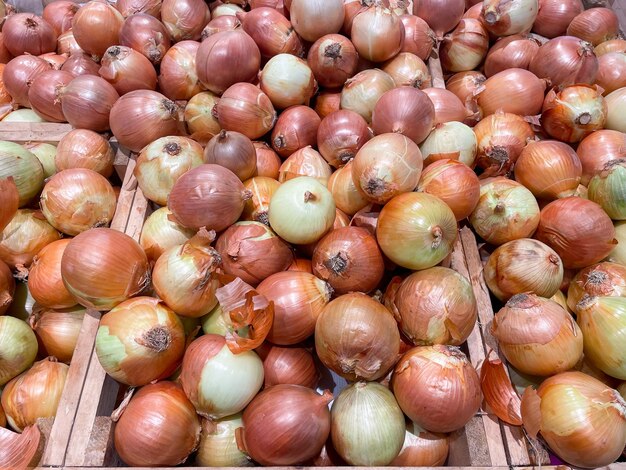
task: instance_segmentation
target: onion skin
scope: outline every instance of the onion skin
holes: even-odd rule
[[[341,93],[341,109],[346,110],[353,111],[362,116],[367,122],[371,122],[373,110],[377,102],[384,93],[396,87],[393,77],[379,69],[369,69],[358,73],[354,76],[346,81]]]
[[[551,202],[541,210],[541,217],[535,238],[545,243],[557,252],[561,258],[565,268],[582,268],[598,262],[605,258],[612,250],[617,242],[614,238],[615,231],[612,222],[599,205],[588,200],[576,197],[569,197]]]
[[[484,0],[481,15],[481,19],[489,32],[497,36],[507,36],[527,32],[531,29],[538,13],[538,0],[521,0],[513,2],[509,2],[501,0]]]
[[[141,53],[151,61],[155,65],[159,64],[169,48],[171,47],[171,41],[168,33],[164,25],[156,18],[148,14],[142,13],[137,13],[126,18],[120,30],[119,41],[120,45],[124,46],[131,47]]]
[[[432,432],[450,432],[462,428],[480,408],[481,400],[480,379],[467,358],[457,347],[436,345],[413,348],[405,353],[396,366],[392,377],[391,386],[398,403],[406,415],[419,426]],[[443,379],[448,386],[444,388],[439,387]]]
[[[55,157],[55,164],[57,172],[77,168],[83,168],[95,171],[103,176],[108,178],[113,172],[113,166],[115,154],[108,140],[102,135],[87,129],[74,129],[63,136],[57,145],[57,149]]]
[[[237,132],[222,130],[219,134],[211,139],[207,144],[204,150],[204,162],[210,164],[216,164],[224,167],[232,171],[240,180],[245,181],[254,175],[257,169],[256,164],[256,150],[251,140],[242,134]]]
[[[626,158],[626,134],[612,130],[597,130],[586,137],[578,144],[577,153],[582,164],[583,171],[581,184],[587,185],[593,176],[598,175],[609,161],[622,158]]]
[[[297,105],[288,108],[281,113],[272,131],[271,140],[272,148],[283,158],[288,157],[298,150],[308,146],[317,147],[317,134],[321,119],[316,112],[307,106]]]
[[[243,428],[237,429],[237,439],[241,449],[246,451],[255,461],[263,465],[277,466],[282,465],[292,465],[305,462],[319,454],[330,433],[331,422],[328,404],[332,399],[332,394],[326,390],[322,396],[308,388],[297,385],[280,384],[270,387],[259,394],[250,404],[243,413]],[[286,438],[277,441],[271,431],[275,431]]]
[[[465,7],[465,0],[417,0],[413,2],[413,14],[425,20],[433,30],[438,39],[442,38],[444,34],[455,28],[463,15]]]
[[[3,26],[2,32],[4,40],[4,45],[13,56],[18,56],[23,54],[40,55],[46,53],[53,52],[56,47],[57,33],[49,22],[39,16],[29,13],[15,13],[7,16]]]
[[[48,122],[65,122],[65,118],[63,114],[57,91],[68,84],[74,77],[71,73],[58,70],[50,70],[37,75],[33,80],[29,88],[28,97],[32,110]]]
[[[201,428],[199,420],[192,405],[178,384],[165,381],[143,386],[132,398],[124,410],[115,427],[115,447],[125,464],[135,466],[171,466],[183,463],[191,452],[197,447],[200,437]],[[135,430],[138,425],[146,428],[146,433],[136,433]]]
[[[484,67],[486,76],[490,77],[507,69],[515,68],[527,70],[538,51],[541,45],[540,41],[530,34],[520,34],[502,38],[495,43],[487,55]]]
[[[323,118],[318,128],[317,139],[319,150],[322,155],[333,167],[338,168],[343,166],[355,157],[359,149],[374,136],[368,126],[364,118],[355,112],[347,110],[340,110],[331,113]]]
[[[601,263],[589,266],[578,272],[569,285],[567,292],[567,305],[573,312],[577,312],[577,307],[580,301],[587,296],[596,297],[608,297],[615,296],[622,297],[626,296],[626,267],[622,265],[612,262],[603,262]]]
[[[544,100],[544,95],[546,87],[546,80],[540,79],[530,72],[519,68],[511,68],[494,74],[484,82],[482,90],[478,90],[477,101],[483,116],[488,116],[499,111],[526,116],[533,116],[540,113]]]
[[[33,313],[29,318],[29,323],[33,329],[48,355],[56,357],[60,361],[69,364],[72,358],[80,333],[85,313],[85,309],[82,306],[69,309],[59,310],[44,309],[33,311]],[[31,277],[29,274],[29,289],[31,282]]]
[[[615,12],[610,8],[591,8],[580,13],[573,18],[567,29],[567,35],[577,37],[596,46],[605,41],[619,38],[620,27],[618,18]]]
[[[418,16],[411,14],[405,14],[400,16],[405,32],[405,36],[401,52],[408,52],[414,54],[423,60],[428,59],[433,49],[436,42],[436,38],[434,33],[430,28],[427,22]]]
[[[235,436],[237,428],[242,427],[242,415],[240,413],[217,420],[202,419],[202,431],[199,445],[195,460],[196,465],[203,466],[216,466],[221,467],[228,466],[247,467],[254,466],[254,462],[245,454],[238,449]],[[226,15],[218,18],[228,18]]]
[[[349,380],[375,380],[385,376],[398,359],[400,337],[394,317],[384,306],[362,293],[350,293],[339,297],[328,304],[321,313],[315,326],[315,342],[317,355],[324,365],[339,375]]]
[[[67,239],[63,239],[51,243],[45,247],[35,256],[29,272],[28,283],[28,287],[31,294],[37,303],[44,307],[52,309],[61,309],[75,306],[77,302],[73,295],[66,288],[62,279],[60,266],[62,257],[65,249],[71,240]],[[57,356],[60,360],[65,361]]]
[[[482,119],[481,111],[477,104],[475,95],[487,79],[482,73],[474,71],[467,72],[460,72],[449,78],[446,84],[446,89],[456,95],[465,106],[468,117],[466,120],[467,124],[473,126]]]
[[[533,26],[533,32],[550,39],[565,35],[568,26],[575,17],[585,9],[581,0],[539,0],[539,10]]]
[[[598,70],[598,61],[591,44],[571,36],[563,36],[552,39],[540,47],[535,58],[531,61],[529,70],[538,77],[549,79],[552,86],[565,86],[583,83],[590,84],[594,83]]]
[[[478,66],[483,60],[487,54],[489,47],[489,37],[488,32],[479,20],[464,17],[452,32],[444,37],[440,47],[440,56],[443,68],[449,72],[459,72],[472,70]]]
[[[0,262],[0,315],[4,315],[12,303],[15,292],[16,285],[10,269],[4,262]]]
[[[407,426],[404,444],[399,454],[390,464],[390,466],[440,466],[444,464],[448,456],[449,450],[449,438],[446,434],[433,433],[424,430],[413,423],[407,420]]]
[[[99,70],[99,75],[111,83],[119,94],[123,95],[131,91],[142,89],[155,90],[157,83],[157,74],[152,64],[145,56],[131,48],[123,46],[113,46],[107,49],[101,60],[101,66]]]

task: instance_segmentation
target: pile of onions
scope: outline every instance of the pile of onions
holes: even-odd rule
[[[71,240],[67,239],[62,239],[51,243],[43,248],[35,257],[31,266],[28,278],[28,287],[32,296],[39,305],[52,309],[60,309],[72,307],[77,303],[76,299],[69,293],[64,284],[61,275],[61,262],[64,251]]]
[[[47,309],[35,310],[29,318],[29,323],[33,329],[48,355],[53,356],[63,363],[70,363],[79,337],[85,313],[85,308],[80,306],[67,309],[59,310]],[[31,286],[32,269],[29,278],[29,290]]]
[[[74,129],[63,136],[59,142],[56,149],[55,162],[56,170],[60,172],[64,170],[79,168],[83,168],[95,171],[105,177],[112,176],[115,153],[106,138],[96,132],[86,129]]]
[[[0,318],[0,338],[7,338],[0,343],[0,364],[2,367],[0,370],[0,385],[4,386],[8,382],[30,367],[33,363],[37,355],[38,349],[37,339],[33,331],[26,322],[12,316],[2,315]]]

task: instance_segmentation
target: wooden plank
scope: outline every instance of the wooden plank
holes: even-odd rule
[[[34,142],[39,142],[57,144],[63,136],[74,128],[69,124],[59,123],[33,123],[11,122],[0,122],[0,140],[10,141],[19,143]]]

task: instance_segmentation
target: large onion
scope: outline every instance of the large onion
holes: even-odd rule
[[[59,90],[63,114],[68,122],[74,127],[80,129],[87,129],[100,132],[110,129],[110,116],[113,106],[117,102],[119,95],[113,86],[101,77],[92,75],[78,75],[67,86]],[[123,125],[129,125],[128,121]]]
[[[486,80],[478,94],[477,101],[483,116],[488,116],[499,111],[526,116],[533,116],[540,113],[543,104],[546,85],[546,80],[537,78],[532,72],[519,68],[512,68],[496,73]]]
[[[14,197],[3,197],[10,194],[12,189],[17,189],[18,200],[14,210],[27,204],[39,193],[43,186],[43,167],[35,155],[20,145],[16,143],[5,141],[0,141],[0,179],[5,180],[10,178],[14,183],[10,189],[5,182],[2,187],[3,195],[2,202],[7,205],[1,209],[7,210],[7,216],[6,221],[3,214],[2,221],[5,227],[12,215],[9,208],[14,205]]]
[[[465,0],[415,0],[413,3],[413,14],[425,20],[432,29],[438,38],[442,38],[444,34],[450,31],[457,26],[463,15],[465,7]]]
[[[89,54],[101,57],[109,46],[116,45],[119,41],[119,35],[124,19],[120,12],[113,6],[107,3],[92,0],[81,7],[75,14],[72,24],[72,29],[75,38],[82,50]]]
[[[540,78],[548,78],[553,86],[565,86],[580,83],[592,84],[595,80],[598,69],[598,61],[591,44],[571,36],[562,36],[551,40],[540,47],[535,58],[531,61],[529,70]]]
[[[24,54],[29,54],[37,56],[46,53],[53,52],[56,47],[57,34],[51,24],[40,16],[29,13],[17,13],[7,16],[2,31],[5,46],[12,55],[17,56]]]

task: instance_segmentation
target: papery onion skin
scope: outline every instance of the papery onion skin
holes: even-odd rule
[[[332,194],[337,208],[348,215],[351,216],[368,205],[369,201],[361,189],[355,186],[352,176],[352,160],[348,164],[336,170],[330,177],[328,181],[328,188]]]
[[[336,168],[341,167],[347,163],[355,157],[359,149],[369,140],[373,137],[372,133],[367,124],[364,118],[355,112],[348,110],[339,110],[329,114],[323,118],[318,128],[317,137],[318,147],[321,154],[330,164]]]
[[[31,104],[31,108],[40,116],[49,122],[64,122],[65,118],[63,114],[57,90],[68,84],[74,77],[71,73],[58,70],[49,70],[38,75],[33,79],[28,92],[28,98]]]
[[[363,117],[367,122],[371,122],[372,113],[377,102],[384,93],[396,87],[393,77],[379,69],[369,69],[358,73],[354,76],[346,81],[341,93],[341,109],[355,112]]]
[[[352,42],[344,36],[337,34],[331,34],[320,37],[311,47],[308,53],[307,61],[314,74],[316,80],[320,86],[330,88],[343,86],[347,80],[356,73],[358,64],[358,54]]]
[[[621,159],[608,162],[600,173],[592,178],[588,186],[588,199],[599,204],[611,219],[616,220],[626,220],[626,208],[624,205],[624,198],[625,188],[622,182],[626,165],[626,159]]]
[[[595,80],[598,69],[598,61],[591,44],[571,36],[560,36],[549,41],[540,47],[535,58],[531,61],[529,70],[538,77],[549,79],[552,86],[565,86],[583,83],[592,84]]]
[[[321,120],[315,111],[307,106],[298,105],[288,108],[280,114],[272,132],[271,139],[271,143],[272,147],[281,157],[285,158],[300,149],[309,146],[317,147],[317,133]]]
[[[451,31],[460,21],[465,8],[465,0],[459,0],[445,1],[437,0],[417,0],[413,2],[413,14],[423,19],[429,24],[438,39],[442,38],[445,33]]]
[[[78,75],[66,87],[60,90],[62,110],[67,121],[75,128],[92,130],[98,132],[110,130],[110,116],[115,103],[119,100],[119,95],[113,86],[101,77],[92,75]]]
[[[37,356],[38,348],[37,338],[27,323],[17,318],[7,315],[2,315],[0,318],[0,350],[2,359],[0,359],[0,384],[3,386],[8,382],[30,367]]]
[[[148,14],[142,13],[137,13],[128,17],[124,22],[120,31],[119,40],[120,45],[131,47],[144,55],[155,65],[159,64],[171,45],[171,41],[168,33],[164,25],[156,18]]]
[[[480,379],[467,358],[457,347],[438,345],[413,348],[403,355],[394,370],[391,382],[391,387],[404,413],[419,426],[433,432],[451,432],[464,426],[479,409],[481,402]],[[443,380],[448,385],[443,388],[439,387]]]
[[[394,317],[383,305],[362,293],[349,293],[336,298],[326,306],[320,315],[315,326],[315,343],[317,355],[324,365],[347,380],[375,380],[384,376],[397,361],[400,344],[400,336]]]
[[[604,128],[619,131],[626,134],[626,123],[623,117],[624,115],[624,109],[626,106],[626,87],[622,87],[612,92],[606,96],[606,104],[608,108],[608,112],[606,118],[606,124]]]
[[[521,34],[502,38],[493,45],[486,57],[484,67],[486,76],[490,77],[509,68],[517,68],[527,70],[532,60],[535,56],[541,44],[532,34]]]
[[[208,334],[200,337],[192,342],[186,351],[183,360],[180,382],[186,394],[200,415],[209,418],[219,418],[237,413],[243,410],[254,397],[263,384],[264,375],[262,361],[254,351],[246,351],[235,355],[229,350],[224,337],[213,334]],[[233,385],[236,387],[226,391],[223,385]]]
[[[484,0],[481,14],[481,18],[484,22],[485,27],[493,34],[499,36],[507,36],[527,32],[531,29],[538,13],[538,0],[520,0],[513,2],[508,2],[500,0]]]
[[[626,296],[626,267],[614,262],[604,262],[589,266],[579,271],[570,283],[567,292],[567,305],[573,312],[577,312],[577,307],[580,301],[587,296],[596,297],[603,297],[616,296],[621,297]]]
[[[414,423],[407,420],[407,426],[404,444],[402,449],[399,454],[390,464],[390,466],[440,466],[444,464],[448,456],[450,443],[449,437],[445,434],[433,433],[422,429]]]
[[[254,175],[257,169],[256,164],[256,151],[251,140],[242,134],[237,132],[222,130],[219,134],[211,139],[207,144],[204,150],[204,163],[220,165],[232,171],[240,180],[245,181]]]
[[[479,20],[468,18],[463,18],[451,33],[445,36],[440,46],[440,56],[443,68],[449,72],[459,72],[472,70],[478,66],[483,60],[487,54],[489,47],[489,36],[487,31],[483,25]]]
[[[533,32],[550,39],[559,36],[565,35],[568,26],[574,17],[583,11],[584,7],[581,0],[539,0],[539,10],[533,26]]]
[[[75,15],[72,24],[72,30],[76,40],[81,48],[87,53],[91,55],[102,56],[108,47],[112,46],[119,42],[119,36],[120,30],[124,21],[124,17],[112,5],[102,2],[90,1],[78,10]]]
[[[10,269],[4,262],[0,262],[0,315],[5,314],[12,302],[16,287],[14,278]]]
[[[26,55],[21,55],[10,60],[3,69],[2,74],[2,81],[5,89],[9,94],[15,103],[22,106],[30,107],[30,103],[28,99],[29,85],[34,78],[45,71],[51,70],[51,65],[44,60],[36,56]]]
[[[611,252],[617,242],[614,238],[614,228],[610,219],[599,205],[591,201],[576,197],[569,197],[551,202],[541,210],[541,217],[535,237],[555,250],[562,260],[565,268],[582,268],[602,260]]]
[[[267,95],[257,87],[249,83],[236,83],[228,88],[222,95],[213,112],[217,115],[219,123],[223,129],[237,131],[252,139],[258,139],[271,130],[275,124],[277,118],[277,114],[271,101]]]
[[[315,389],[317,385],[320,375],[317,369],[312,355],[307,349],[299,347],[294,347],[284,348],[266,343],[256,350],[263,360],[264,370],[264,384],[265,388],[280,384],[285,384],[300,385],[306,387]]]
[[[620,25],[616,13],[610,8],[591,8],[580,13],[573,18],[567,29],[567,35],[576,37],[589,42],[595,46],[605,41],[618,38]]]
[[[181,389],[180,385],[165,381],[143,386],[132,398],[116,424],[114,436],[116,449],[125,464],[136,466],[160,466],[177,465],[183,463],[191,452],[197,447],[200,437],[201,428],[199,420],[192,405]],[[135,432],[137,425],[147,430],[141,433]]]
[[[289,156],[281,165],[279,169],[279,175],[278,180],[282,183],[289,180],[300,177],[305,176],[311,177],[316,179],[326,187],[329,179],[332,173],[332,170],[329,165],[318,152],[312,149],[310,145],[298,150]]]
[[[237,12],[237,18],[246,33],[250,35],[257,45],[262,56],[268,58],[270,58],[281,53],[289,53],[301,57],[304,53],[304,47],[301,39],[293,28],[289,20],[274,8],[264,7],[252,8],[249,13]],[[206,29],[212,26],[210,22]]]
[[[29,203],[40,191],[43,186],[43,167],[35,155],[17,143],[6,141],[0,141],[0,178],[5,179],[10,178],[13,182],[18,195],[18,207],[22,207]],[[14,205],[8,202],[14,198],[6,198],[7,208]],[[3,192],[10,192],[9,188],[2,187]],[[11,219],[4,221],[6,225]]]
[[[161,8],[161,20],[173,41],[178,42],[185,40],[199,40],[203,29],[212,17],[208,6],[203,0],[188,0],[184,1],[168,0],[163,0]]]
[[[81,305],[98,310],[108,310],[125,300],[140,293],[149,284],[150,274],[148,260],[141,246],[129,236],[115,230],[106,228],[94,228],[81,233],[71,240],[64,252],[61,263],[61,273],[66,287],[71,294],[75,296]]]
[[[149,260],[154,262],[168,249],[174,246],[181,245],[190,239],[196,232],[192,229],[188,229],[172,221],[169,217],[171,213],[167,207],[162,207],[150,215],[143,224],[140,240],[140,244],[144,250]]]
[[[428,59],[433,49],[436,42],[436,38],[434,33],[423,19],[413,14],[406,14],[399,16],[402,22],[405,30],[405,36],[401,50],[401,52],[407,52],[412,53],[424,60]]]
[[[416,270],[429,268],[439,263],[452,251],[452,247],[457,236],[457,223],[453,212],[445,203],[438,198],[429,194],[411,192],[398,195],[386,204],[380,214],[376,234],[379,245],[384,254],[394,262],[403,267]]]
[[[540,113],[543,104],[546,85],[546,80],[540,79],[530,72],[519,68],[511,68],[497,73],[487,79],[477,97],[478,106],[480,106],[483,116],[488,116],[499,111],[526,116],[533,116]]]
[[[55,309],[59,309],[72,307],[77,304],[76,300],[65,287],[62,280],[60,267],[62,256],[66,248],[70,241],[69,239],[63,239],[51,243],[45,247],[37,254],[29,271],[28,284],[29,291],[37,303],[44,307]]]
[[[269,220],[268,211],[271,198],[276,190],[281,184],[275,179],[263,176],[256,176],[244,182],[244,187],[252,193],[252,197],[246,201],[243,213],[240,220],[253,220],[269,226]]]
[[[426,167],[439,160],[456,160],[473,169],[477,151],[477,146],[476,135],[468,125],[455,121],[450,121],[452,122],[437,124],[423,143],[420,144],[420,150],[424,159],[424,166]]]
[[[480,72],[474,71],[468,71],[455,74],[446,81],[446,89],[456,95],[464,105],[470,117],[466,119],[467,124],[472,126],[482,119],[481,111],[477,104],[475,94],[479,91],[486,80],[486,76]]]
[[[531,292],[541,297],[550,298],[558,291],[563,279],[563,264],[556,252],[540,241],[526,238],[522,238],[505,243],[497,248],[490,256],[484,268],[484,274],[485,280],[491,292],[502,301],[506,301],[514,295],[527,292]]]
[[[95,350],[100,363],[105,371],[117,381],[132,386],[142,386],[156,380],[165,378],[173,372],[179,363],[184,353],[185,337],[183,326],[177,315],[160,300],[150,297],[138,297],[121,303],[102,316],[96,337]]]
[[[55,165],[58,172],[65,170],[76,168],[83,168],[92,170],[100,174],[105,177],[109,177],[113,172],[113,166],[115,154],[107,139],[102,135],[87,129],[74,129],[63,136],[57,146],[57,151],[55,157]]]
[[[254,462],[245,454],[238,449],[235,436],[236,429],[243,425],[241,412],[237,414],[216,420],[203,419],[200,440],[195,460],[196,464],[202,466],[215,466],[219,467],[232,466],[243,467],[254,466]]]
[[[404,39],[404,27],[398,15],[387,9],[374,5],[357,14],[353,19],[350,36],[353,43],[360,56],[372,62],[382,62],[390,59],[400,52]]]

